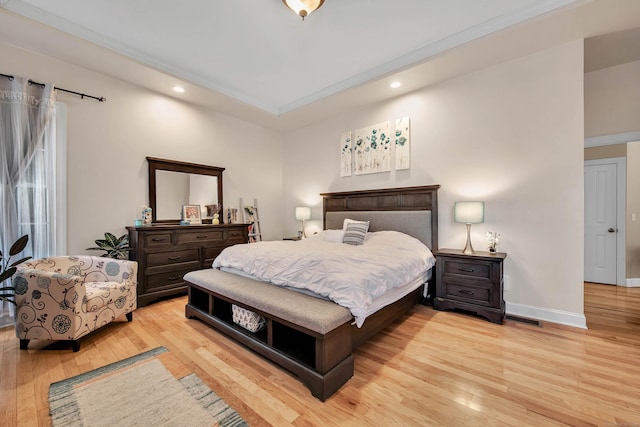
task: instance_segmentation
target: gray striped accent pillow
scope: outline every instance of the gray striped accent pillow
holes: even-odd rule
[[[369,226],[369,221],[354,221],[348,223],[346,227],[343,239],[343,243],[354,245],[361,245],[364,243],[365,239]]]

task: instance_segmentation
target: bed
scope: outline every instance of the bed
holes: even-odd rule
[[[430,300],[434,293],[431,279],[428,286],[421,283],[397,294],[394,302],[387,301],[374,312],[367,312],[365,319],[359,319],[348,309],[329,300],[316,298],[297,291],[268,284],[250,277],[212,269],[188,273],[185,279],[189,287],[189,299],[186,309],[187,317],[199,319],[228,335],[294,374],[310,389],[313,395],[324,401],[342,386],[353,374],[353,350],[377,333],[388,326],[418,303]],[[400,232],[417,239],[433,251],[437,250],[437,186],[410,187],[320,194],[323,198],[323,229],[328,230],[342,230],[346,218],[358,221],[369,221],[369,231],[374,235],[385,235]],[[234,316],[236,308],[255,314],[265,321],[266,328],[255,332],[239,326]],[[278,242],[294,245],[302,242]],[[307,244],[313,245],[312,237]]]

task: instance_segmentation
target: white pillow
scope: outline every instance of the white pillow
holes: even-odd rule
[[[323,240],[331,242],[342,243],[343,241],[344,236],[345,232],[343,229],[339,229],[333,230],[329,229],[323,231],[322,236]]]

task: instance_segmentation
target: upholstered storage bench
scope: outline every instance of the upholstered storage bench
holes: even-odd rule
[[[188,286],[188,301],[185,311],[187,318],[196,318],[219,330],[297,376],[316,398],[325,401],[353,376],[354,366],[352,351],[352,316],[348,309],[332,302],[215,269],[188,272],[184,278]],[[253,333],[232,322],[232,304],[259,314],[266,319],[266,328]]]

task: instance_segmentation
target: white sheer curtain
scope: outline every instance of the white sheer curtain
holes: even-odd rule
[[[21,256],[45,257],[54,253],[56,248],[55,235],[49,228],[55,226],[55,185],[56,181],[55,156],[56,121],[55,116],[55,93],[52,84],[39,85],[29,83],[28,79],[15,76],[11,79],[0,76],[0,244],[3,254],[7,255],[10,247],[17,238],[25,234],[29,234],[29,244]],[[7,303],[3,303],[1,314],[6,315],[9,307]]]

